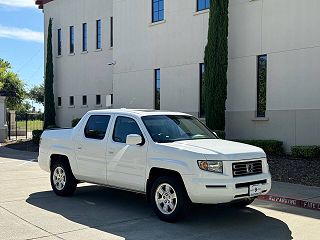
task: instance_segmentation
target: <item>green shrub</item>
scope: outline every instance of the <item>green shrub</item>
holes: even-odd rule
[[[80,122],[81,118],[75,118],[77,119],[73,119],[72,122],[72,127],[74,127]]]
[[[237,140],[235,141],[239,142],[255,146],[262,148],[268,155],[282,155],[284,151],[283,148],[283,142],[275,140]]]
[[[213,131],[215,132],[220,139],[225,139],[226,136],[224,131],[218,130]]]
[[[43,132],[43,130],[35,130],[33,131],[32,132],[32,139],[33,143],[38,144],[40,143],[40,139]]]
[[[305,158],[320,158],[320,146],[294,146],[291,148],[292,156],[296,157]]]

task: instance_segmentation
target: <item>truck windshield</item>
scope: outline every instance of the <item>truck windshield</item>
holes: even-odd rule
[[[197,119],[191,116],[175,115],[161,115],[157,116],[149,116],[141,117],[149,133],[154,141],[159,143],[163,143],[179,141],[187,140],[210,139],[216,139],[217,137],[203,124]]]

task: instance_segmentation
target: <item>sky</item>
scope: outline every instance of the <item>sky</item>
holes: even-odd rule
[[[34,0],[0,0],[0,58],[1,58],[11,63],[14,72],[18,73],[19,77],[23,80],[28,89],[43,82],[44,69],[43,28],[43,12],[36,7]]]

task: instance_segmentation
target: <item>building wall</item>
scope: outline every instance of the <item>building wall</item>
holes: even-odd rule
[[[114,85],[115,107],[141,108],[154,108],[154,94],[155,90],[154,73],[154,69],[161,68],[161,109],[170,110],[178,110],[198,115],[199,107],[199,64],[203,62],[204,54],[204,49],[206,42],[208,22],[208,13],[196,14],[196,1],[185,1],[181,0],[171,1],[165,1],[165,21],[161,23],[152,24],[151,17],[151,1],[147,0],[114,0],[115,32],[115,37],[114,58],[117,63],[114,69]]]
[[[112,50],[110,47],[110,19],[113,9],[113,0],[56,0],[44,5],[45,25],[45,29],[47,29],[49,18],[53,18],[54,82],[56,107],[57,121],[58,125],[64,127],[70,127],[72,119],[81,117],[89,110],[94,109],[105,108],[106,104],[106,96],[112,94],[113,84],[113,68],[107,64],[113,61]],[[102,39],[102,50],[96,50],[96,20],[101,19]],[[82,52],[82,24],[87,22],[88,34],[88,52]],[[75,54],[69,54],[69,26],[74,26],[75,32]],[[62,28],[62,55],[57,57],[57,29]],[[82,96],[87,94],[88,102],[88,106],[82,106]],[[75,106],[69,107],[69,96],[74,96]],[[101,105],[96,106],[96,95],[101,95]],[[62,107],[57,107],[57,98],[62,96]]]
[[[207,37],[209,11],[196,12],[196,0],[165,0],[165,21],[155,24],[151,24],[151,0],[56,0],[45,5],[45,18],[47,23],[50,16],[54,18],[54,40],[57,28],[63,27],[63,56],[55,59],[56,95],[63,96],[63,107],[57,109],[58,123],[62,126],[68,126],[72,118],[81,116],[85,111],[98,107],[90,104],[87,108],[81,108],[81,95],[88,94],[88,103],[94,103],[95,94],[114,94],[114,108],[154,108],[155,83],[154,78],[154,69],[161,68],[161,109],[188,112],[198,117],[200,92],[199,65],[203,60]],[[227,114],[226,132],[229,139],[275,139],[284,141],[287,151],[291,145],[304,144],[320,144],[320,97],[318,93],[320,86],[317,58],[320,50],[320,33],[317,29],[320,21],[317,9],[320,9],[320,2],[316,0],[230,0],[229,57]],[[268,54],[267,89],[267,107],[266,118],[256,118],[257,86],[257,55]],[[94,52],[94,25],[97,18],[102,18],[102,51]],[[72,56],[67,55],[68,25],[75,25],[76,53]],[[88,22],[89,50],[87,54],[81,54],[81,22]],[[109,17],[114,15],[114,49],[109,49]],[[70,94],[76,95],[75,108],[70,108],[66,105]],[[116,62],[115,66],[108,66],[107,62]]]
[[[230,56],[229,79],[227,111],[227,134],[230,139],[275,139],[284,141],[287,151],[291,145],[307,145],[320,144],[320,96],[317,92],[320,88],[319,74],[320,70],[316,60],[320,50],[320,32],[316,29],[320,19],[317,11],[320,7],[320,2],[316,0],[305,1],[301,0],[260,0],[252,2],[240,1],[231,1],[230,14]],[[267,91],[267,111],[265,119],[255,119],[257,79],[256,60],[259,54],[268,54]]]

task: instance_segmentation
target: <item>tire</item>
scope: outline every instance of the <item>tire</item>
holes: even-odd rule
[[[237,207],[238,208],[243,208],[247,207],[247,206],[252,204],[254,202],[255,198],[250,198],[246,199],[240,200],[234,203],[233,202],[233,206]]]
[[[158,217],[163,221],[168,222],[176,222],[186,216],[190,205],[190,201],[185,189],[183,185],[180,180],[174,177],[170,177],[164,176],[159,178],[155,180],[152,186],[150,198],[153,210]]]
[[[76,189],[77,185],[77,180],[76,180],[68,163],[66,162],[58,162],[54,163],[51,169],[50,180],[52,188],[56,195],[60,196],[64,196],[64,197],[73,195]]]

